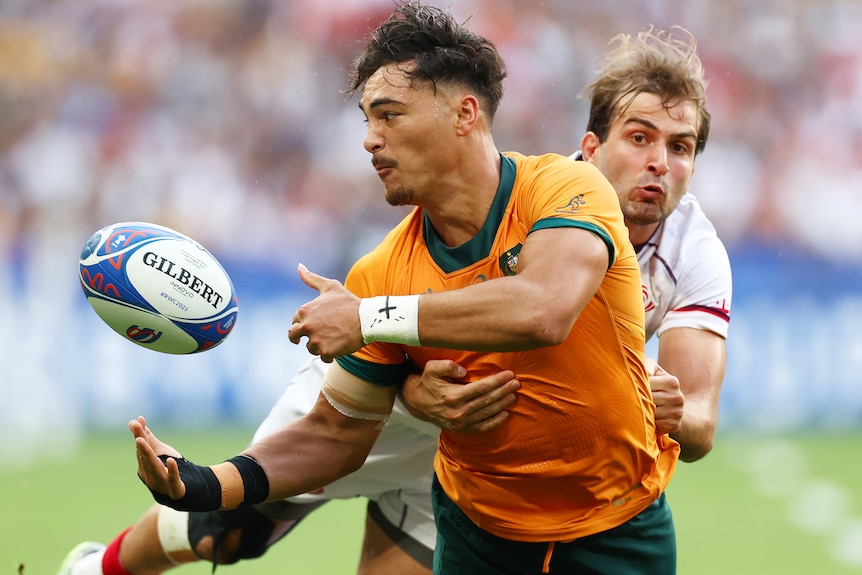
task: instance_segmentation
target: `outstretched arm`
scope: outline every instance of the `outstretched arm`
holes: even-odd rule
[[[269,500],[281,499],[320,488],[360,468],[374,445],[386,418],[370,419],[345,415],[339,411],[321,394],[311,412],[275,433],[250,446],[244,453],[259,461],[264,469],[270,482]],[[378,387],[357,379],[363,385],[369,388],[369,393],[383,392],[390,411],[396,393],[396,387]],[[334,362],[326,378],[335,370],[346,377],[355,378]]]
[[[179,452],[159,440],[148,428],[143,418],[132,421],[129,426],[135,438],[138,461],[138,473],[158,502],[180,510],[203,511],[232,508],[239,505],[284,498],[317,489],[361,467],[376,440],[392,406],[396,391],[394,387],[375,386],[356,377],[334,364],[327,372],[324,389],[310,413],[253,445],[241,454],[222,463],[207,467],[196,465],[180,457]]]
[[[706,455],[712,448],[718,421],[719,394],[726,369],[726,347],[724,338],[710,331],[698,329],[681,327],[667,330],[660,337],[658,358],[660,365],[679,379],[680,389],[685,397],[683,416],[678,429],[670,435],[681,444],[680,460],[690,462],[695,461]]]

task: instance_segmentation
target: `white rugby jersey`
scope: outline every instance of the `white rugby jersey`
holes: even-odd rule
[[[708,330],[727,338],[732,290],[731,268],[726,249],[693,195],[686,193],[673,213],[661,223],[652,236],[645,244],[635,247],[642,275],[643,293],[646,316],[646,340],[655,334],[660,337],[665,330],[676,327],[688,327]]]
[[[683,327],[709,330],[726,339],[729,324],[732,290],[731,268],[726,249],[694,196],[686,192],[672,214],[662,222],[646,243],[635,247],[641,272],[646,324],[646,341],[670,328]],[[568,156],[574,160],[582,161],[582,154],[580,150]]]

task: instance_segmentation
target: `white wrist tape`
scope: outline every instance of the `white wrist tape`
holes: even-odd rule
[[[420,346],[418,327],[418,315],[419,295],[409,295],[407,296],[379,296],[361,299],[359,309],[362,336],[365,344],[377,341],[402,344],[413,346]]]
[[[199,560],[192,550],[188,535],[188,513],[175,510],[165,506],[160,506],[157,517],[157,528],[159,541],[165,554],[174,564],[178,565]]]

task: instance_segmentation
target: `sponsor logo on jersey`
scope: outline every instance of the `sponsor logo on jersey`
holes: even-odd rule
[[[566,205],[556,209],[554,213],[563,214],[575,214],[580,211],[580,207],[586,204],[583,192],[571,198]]]

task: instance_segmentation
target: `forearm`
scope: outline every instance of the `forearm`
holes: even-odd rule
[[[418,320],[420,340],[423,346],[480,351],[520,351],[560,344],[567,337],[578,315],[588,300],[579,301],[557,297],[546,282],[534,282],[525,278],[507,277],[474,285],[452,292],[436,293],[420,297]]]
[[[716,420],[709,412],[710,410],[703,406],[692,405],[691,401],[687,399],[685,405],[684,414],[678,430],[670,435],[680,444],[680,460],[687,462],[693,462],[702,458],[712,450],[717,425]]]
[[[670,373],[678,377],[681,390],[686,398],[679,430],[670,435],[679,442],[681,447],[680,459],[689,462],[695,461],[705,456],[712,448],[718,422],[719,397],[726,366],[726,355],[724,339],[710,332],[689,328],[678,328],[667,331],[662,337],[659,346],[659,363]]]
[[[379,421],[356,419],[336,414],[328,418],[320,418],[313,413],[286,426],[281,430],[249,447],[244,453],[260,461],[270,485],[268,500],[275,500],[313,491],[360,468],[380,433],[375,428],[381,426]],[[318,408],[334,411],[324,398],[320,398]]]
[[[324,399],[318,401],[322,416],[318,413],[297,420],[257,443],[243,453],[213,466],[198,465],[180,456],[176,451],[153,438],[145,444],[142,425],[132,424],[138,450],[139,475],[158,503],[182,511],[206,512],[275,500],[315,490],[361,467],[379,433],[380,420],[356,419],[339,414]],[[153,453],[156,448],[162,453]]]
[[[435,291],[426,286],[409,286],[424,293],[418,294],[366,294],[392,286],[361,287],[358,292],[367,297],[361,298],[336,281],[320,277],[300,266],[300,276],[306,284],[321,291],[319,297],[300,306],[294,316],[288,333],[291,342],[298,343],[305,337],[308,350],[328,362],[375,342],[476,351],[522,351],[561,344],[568,337],[577,318],[599,289],[607,271],[609,251],[603,241],[591,231],[573,228],[548,228],[532,232],[519,253],[516,274],[496,278],[496,272],[477,275],[468,286],[458,288],[448,283]]]
[[[519,254],[516,274],[478,282],[462,289],[426,294],[420,296],[418,314],[418,331],[422,346],[481,351],[521,351],[556,345],[566,340],[579,315],[596,293],[607,272],[608,250],[599,237],[590,231],[568,228],[537,230],[529,235]]]

